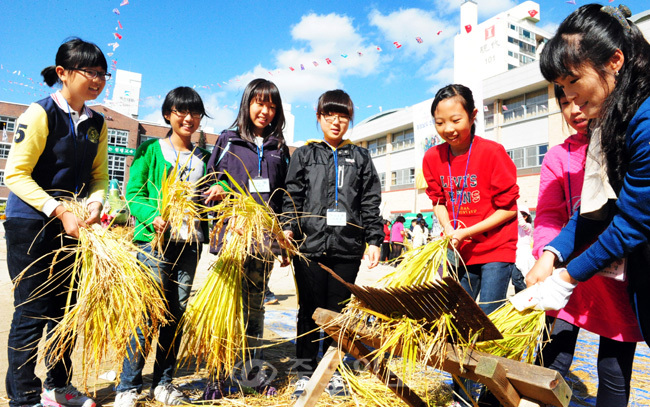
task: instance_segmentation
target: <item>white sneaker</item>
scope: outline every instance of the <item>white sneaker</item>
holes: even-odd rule
[[[133,407],[136,405],[139,394],[136,389],[132,389],[125,391],[121,392],[117,392],[113,406],[116,407]]]
[[[165,383],[159,385],[150,391],[150,396],[156,400],[166,405],[175,405],[188,404],[190,403],[190,399],[174,386],[170,383]]]
[[[331,378],[326,387],[325,390],[331,397],[345,397],[350,395],[350,393],[346,381],[338,374],[334,374]]]
[[[96,405],[95,401],[78,390],[72,385],[70,384],[63,388],[45,389],[44,387],[41,397],[41,404],[45,407],[95,407]]]
[[[294,390],[291,396],[292,399],[296,399],[300,397],[304,392],[306,390],[306,386],[310,379],[310,378],[311,377],[304,375],[301,377],[296,381]]]

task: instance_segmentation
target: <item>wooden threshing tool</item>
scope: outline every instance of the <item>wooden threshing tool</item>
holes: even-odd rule
[[[479,331],[479,341],[502,339],[502,335],[476,303],[454,278],[449,277],[417,286],[379,289],[346,283],[332,271],[321,265],[344,285],[368,308],[384,315],[403,315],[416,320],[435,321],[445,314],[452,315],[457,332],[456,337],[451,337],[442,360],[430,360],[428,364],[435,367],[440,365],[444,371],[485,384],[505,407],[541,407],[548,404],[558,407],[567,407],[571,398],[571,390],[559,373],[550,369],[492,355],[480,351],[460,349],[456,344],[461,339],[466,343]],[[297,400],[295,407],[309,407],[314,406],[341,360],[343,354],[349,353],[357,359],[372,366],[372,372],[409,406],[414,407],[426,406],[425,402],[413,392],[382,362],[370,362],[368,346],[376,349],[381,347],[380,340],[373,336],[367,328],[357,328],[353,331],[345,327],[333,323],[340,314],[320,308],[315,311],[313,317],[317,324],[338,343],[338,347],[330,347],[312,376],[304,392]],[[395,349],[395,355],[402,355],[398,345]]]

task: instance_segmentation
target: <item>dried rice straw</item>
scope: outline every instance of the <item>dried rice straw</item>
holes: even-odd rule
[[[246,342],[242,292],[243,264],[247,256],[265,259],[259,253],[264,250],[271,239],[277,240],[283,248],[288,248],[288,255],[297,255],[297,249],[284,236],[281,225],[277,217],[266,203],[260,204],[245,190],[230,178],[234,190],[226,194],[221,202],[212,208],[215,224],[210,241],[216,241],[222,235],[224,242],[217,260],[211,265],[208,277],[204,285],[192,298],[179,325],[179,332],[184,332],[184,340],[179,351],[178,357],[181,365],[196,359],[197,370],[202,362],[210,374],[219,374],[225,372],[231,372],[240,357],[246,358],[247,341]]]
[[[159,325],[167,323],[166,304],[159,285],[151,275],[147,267],[137,259],[138,248],[129,241],[123,239],[122,233],[95,224],[87,228],[80,228],[78,244],[61,248],[55,255],[55,260],[61,256],[75,255],[75,264],[61,273],[70,273],[70,284],[64,317],[52,332],[43,349],[43,355],[47,355],[53,361],[61,360],[67,351],[74,347],[76,337],[82,334],[82,383],[86,392],[88,376],[92,370],[98,375],[102,360],[109,354],[121,362],[127,354],[128,339],[140,329],[146,339],[156,335]],[[65,201],[66,208],[81,219],[87,218],[86,203],[75,201]],[[120,363],[117,367],[118,377],[122,367]],[[145,347],[149,348],[151,342],[147,341]],[[76,294],[76,302],[72,300]]]

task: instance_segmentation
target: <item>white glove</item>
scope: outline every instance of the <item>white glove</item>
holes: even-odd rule
[[[561,271],[566,271],[566,269],[562,268],[554,270],[553,274],[542,282],[534,285],[512,297],[510,300],[514,307],[520,312],[526,309],[533,308],[540,310],[559,310],[565,307],[573,291],[577,284],[572,284],[561,279],[559,275]]]

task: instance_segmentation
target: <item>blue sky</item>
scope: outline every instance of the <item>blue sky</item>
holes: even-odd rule
[[[459,30],[459,0],[366,1],[336,0],[313,2],[290,0],[264,1],[174,1],[128,0],[128,4],[120,5],[124,0],[37,0],[29,2],[3,1],[4,24],[0,25],[0,100],[27,104],[44,96],[52,90],[39,84],[41,69],[53,64],[57,48],[67,36],[77,36],[97,44],[117,63],[117,68],[142,73],[140,119],[163,122],[160,114],[161,98],[176,86],[195,86],[204,100],[211,118],[203,123],[218,132],[233,123],[244,86],[253,78],[263,77],[275,82],[280,89],[283,101],[292,105],[292,113],[296,116],[295,141],[322,137],[316,125],[314,106],[319,95],[328,89],[343,88],[350,94],[356,106],[355,121],[360,121],[383,110],[409,106],[431,97],[438,88],[450,82],[453,77],[453,37]],[[577,0],[575,6],[563,0],[541,0],[541,27],[551,31],[575,8],[588,2]],[[510,0],[478,0],[480,22],[521,2]],[[637,14],[648,8],[645,0],[629,0],[624,2]],[[108,43],[120,43],[115,50]],[[399,49],[394,46],[395,41],[402,45]],[[123,39],[114,38],[116,31]]]

